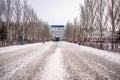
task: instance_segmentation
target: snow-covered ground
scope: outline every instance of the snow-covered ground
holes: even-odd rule
[[[104,58],[112,61],[116,63],[120,64],[120,53],[111,52],[97,49],[89,47],[84,46],[80,46],[80,49],[83,51],[85,51],[91,54],[93,54]]]
[[[2,48],[1,46],[0,50],[0,54],[3,53],[5,53],[13,51],[20,49],[22,49],[32,46],[42,44],[40,43],[34,43],[36,44],[31,44],[21,45],[17,45],[5,47]]]
[[[63,59],[62,60],[61,49],[59,48],[57,48],[50,58],[49,58],[46,66],[45,71],[42,76],[42,79],[40,80],[49,80],[47,79],[52,80],[64,80],[64,77],[67,77],[67,72],[66,74],[65,66],[64,66],[62,61]]]
[[[83,45],[80,46],[76,44],[65,42],[46,42],[45,44],[41,43],[29,44],[25,45],[21,45],[6,47],[0,48],[0,80],[107,80],[120,80],[120,58],[120,54],[101,50],[92,48],[91,47],[81,46]]]
[[[67,47],[71,46],[75,47],[79,47],[79,50],[86,53],[96,55],[109,60],[114,62],[120,64],[120,53],[112,52],[98,49],[90,47],[80,45],[80,46],[77,44],[72,43],[72,44],[69,43],[63,42],[62,45],[66,44],[67,45],[68,44],[69,46]]]
[[[17,45],[5,47],[0,47],[0,54],[3,53],[12,52],[13,51],[22,49],[27,48],[32,46],[33,47],[39,45],[43,45],[43,43],[35,43],[33,44],[29,44],[21,45]],[[49,43],[47,42],[45,43],[48,43],[44,45],[46,45]],[[50,45],[52,42],[49,42]]]

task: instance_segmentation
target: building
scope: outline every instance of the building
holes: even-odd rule
[[[65,26],[63,25],[51,25],[50,28],[50,37],[51,39],[56,41],[63,40],[65,35]]]

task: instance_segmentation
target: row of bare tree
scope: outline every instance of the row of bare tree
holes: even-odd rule
[[[117,31],[119,31],[120,29],[120,0],[84,0],[84,5],[81,5],[80,8],[80,22],[75,21],[77,20],[75,18],[74,23],[75,24],[73,24],[69,22],[67,23],[67,27],[66,34],[68,40],[68,38],[72,38],[73,41],[75,36],[79,41],[79,38],[86,38],[90,37],[91,39],[90,44],[91,42],[91,45],[93,40],[92,40],[94,36],[93,34],[96,30],[99,34],[99,38],[101,39],[100,44],[100,49],[104,48],[103,47],[103,43],[102,38],[103,40],[104,35],[103,35],[105,31],[107,31],[111,32],[111,46],[113,51],[114,49],[114,43]],[[79,27],[76,27],[76,22],[77,22],[77,26]]]
[[[4,22],[6,29],[7,27],[7,39],[3,41],[5,42],[9,42],[7,43],[14,42],[11,44],[17,44],[21,41],[19,40],[24,40],[28,42],[29,41],[33,41],[33,42],[41,40],[46,39],[49,37],[49,30],[48,23],[44,22],[45,21],[39,20],[39,19],[35,12],[33,8],[29,5],[27,0],[0,0],[0,30],[2,27]]]

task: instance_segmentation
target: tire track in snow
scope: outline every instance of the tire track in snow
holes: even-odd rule
[[[75,49],[70,51],[76,56],[77,59],[78,57],[78,61],[80,58],[84,64],[85,64],[91,69],[98,74],[98,78],[97,76],[96,79],[100,79],[104,80],[108,79],[109,80],[120,80],[120,68],[119,67],[120,65],[112,62],[108,60],[101,57],[97,56],[93,54],[89,54],[91,53],[86,51],[81,50],[81,47],[77,47],[77,46],[74,48]]]
[[[52,54],[47,61],[49,62],[46,63],[45,70],[44,72],[43,70],[43,75],[42,73],[41,78],[37,77],[33,80],[64,80],[68,77],[68,73],[67,75],[66,70],[62,61],[63,59],[61,54],[61,50],[62,49],[58,48],[54,51],[56,52]]]
[[[70,75],[69,79],[67,80],[120,80],[120,70],[119,65],[115,64],[114,63],[107,60],[103,58],[99,57],[95,55],[89,54],[90,52],[87,53],[84,49],[84,52],[82,52],[81,48],[75,45],[75,46],[71,44],[67,43],[68,44],[66,47],[65,43],[63,46],[63,44],[59,45],[62,47],[62,51],[64,54],[64,62],[66,65],[67,71]]]
[[[45,63],[45,59],[50,55],[52,54],[50,53],[54,53],[53,52],[56,47],[55,44],[51,44],[53,45],[42,45],[42,48],[40,47],[35,51],[33,53],[29,53],[29,54],[23,57],[18,59],[19,60],[14,61],[17,62],[10,65],[12,66],[5,68],[5,69],[3,73],[1,71],[0,73],[3,74],[5,74],[0,77],[0,80],[32,80],[32,78],[37,71],[41,71],[39,70],[44,68],[41,67],[43,67]],[[10,70],[9,72],[7,71]],[[41,68],[39,69],[37,68]]]
[[[8,67],[10,67],[14,62],[15,64],[17,60],[22,58],[36,51],[37,51],[40,46],[38,45],[30,47],[28,45],[28,47],[21,50],[22,49],[11,52],[9,52],[4,54],[0,54],[0,72],[7,68]],[[16,64],[16,66],[17,66],[17,65]]]
[[[95,79],[99,76],[100,78],[101,77],[102,80],[102,76],[100,76],[98,75],[100,74],[96,74],[98,73],[96,72],[87,66],[88,65],[84,63],[83,60],[72,54],[74,53],[67,51],[65,51],[63,49],[64,57],[64,64],[66,65],[67,73],[71,76],[69,76],[68,80],[97,80]]]
[[[15,52],[12,54],[13,53],[9,53],[9,55],[4,54],[4,58],[3,55],[1,60],[0,58],[0,77],[2,77],[7,73],[11,72],[12,70],[16,68],[22,64],[26,61],[28,61],[25,59],[29,59],[29,61],[32,56],[34,52],[35,54],[36,50],[37,52],[39,48],[37,47],[39,46],[37,46],[33,48],[29,48],[26,50],[27,49],[20,51]]]
[[[84,63],[88,64],[89,67],[95,71],[100,75],[103,77],[105,78],[103,79],[114,80],[120,80],[120,66],[119,68],[120,65],[112,62],[108,60],[98,56],[90,54],[86,54],[86,53],[83,54],[79,53],[81,54],[76,54],[76,56],[85,56],[83,57],[82,58]]]
[[[15,79],[22,80],[33,80],[35,75],[36,75],[38,72],[40,76],[41,74],[41,73],[44,69],[44,67],[46,63],[47,58],[52,55],[52,52],[54,52],[54,49],[50,51],[49,49],[50,52],[48,54],[48,51],[43,52],[43,54],[39,55],[35,58],[32,60],[27,64],[20,69],[16,71],[12,77],[10,78],[13,80],[17,80]]]
[[[85,61],[83,60],[85,59],[81,58],[85,56],[79,56],[75,54],[80,54],[77,52],[78,50],[72,46],[69,46],[69,47],[61,45],[63,54],[64,54],[64,63],[66,66],[67,71],[70,76],[69,76],[68,80],[104,80],[103,76],[99,75],[95,70],[90,68],[88,65],[88,62],[87,64],[83,62]]]

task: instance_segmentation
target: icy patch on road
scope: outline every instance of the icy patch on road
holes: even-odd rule
[[[93,48],[90,47],[80,46],[80,50],[86,52],[90,52],[88,53],[93,54],[104,58],[116,63],[120,64],[120,54],[119,53],[115,53],[106,51]]]
[[[62,62],[63,58],[62,60],[61,49],[59,48],[57,48],[55,52],[56,53],[52,53],[54,54],[49,58],[45,68],[45,72],[44,70],[42,77],[41,75],[41,80],[66,80],[64,78],[67,76],[64,64]]]

